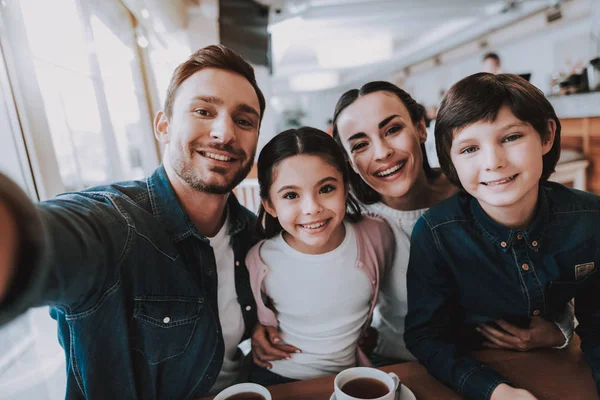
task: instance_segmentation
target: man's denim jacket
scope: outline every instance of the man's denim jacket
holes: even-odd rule
[[[217,275],[214,255],[208,240],[199,234],[181,207],[162,166],[147,180],[120,183],[61,195],[38,206],[44,244],[37,264],[19,266],[10,292],[1,309],[0,320],[4,321],[32,306],[50,304],[51,316],[58,321],[58,338],[65,351],[67,370],[67,399],[185,399],[204,396],[214,383],[220,371],[224,354],[224,343],[220,327],[217,300]],[[246,253],[257,241],[252,233],[255,217],[230,194],[227,207],[230,235],[235,258],[235,285],[245,324],[245,337],[249,336],[257,320],[255,305],[245,264]]]
[[[488,367],[469,357],[466,352],[480,344],[482,337],[473,330],[476,324],[503,319],[522,326],[527,325],[531,316],[541,316],[553,321],[571,299],[575,298],[575,314],[579,322],[577,332],[581,339],[581,347],[592,370],[594,379],[600,393],[600,233],[600,197],[549,182],[541,185],[535,218],[527,230],[511,230],[491,220],[473,197],[463,193],[454,196],[428,211],[417,223],[413,231],[409,266],[407,275],[408,299],[405,339],[408,348],[430,373],[468,399],[488,399],[498,384],[510,382]]]

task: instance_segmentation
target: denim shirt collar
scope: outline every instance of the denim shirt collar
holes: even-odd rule
[[[515,239],[520,235],[524,238],[527,246],[531,249],[537,252],[542,246],[544,235],[549,218],[549,208],[547,195],[540,184],[538,195],[538,203],[536,209],[534,218],[529,227],[525,230],[511,229],[492,220],[485,212],[475,197],[471,197],[470,206],[473,217],[476,223],[493,242],[502,250],[506,252],[510,250]]]
[[[147,178],[148,192],[153,214],[168,231],[170,240],[175,243],[193,235],[203,240],[207,240],[204,236],[200,235],[182,207],[174,191],[163,165],[160,165],[152,175]],[[228,234],[232,236],[244,230],[251,220],[249,213],[245,213],[242,207],[239,203],[234,195],[230,193],[227,203],[227,210],[229,214],[228,223]]]

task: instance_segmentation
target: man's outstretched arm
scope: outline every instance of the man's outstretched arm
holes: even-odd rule
[[[0,325],[22,313],[31,307],[43,305],[56,305],[64,307],[67,313],[90,305],[102,295],[102,288],[117,280],[118,265],[125,255],[131,228],[124,215],[117,209],[114,198],[104,193],[77,193],[62,195],[52,200],[37,205],[32,202],[17,184],[4,175],[0,174],[0,233],[1,237],[0,252]]]

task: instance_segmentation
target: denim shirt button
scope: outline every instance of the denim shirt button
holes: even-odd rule
[[[537,247],[538,246],[538,242],[534,240],[534,241],[531,242],[531,244],[533,247]]]
[[[247,310],[245,311],[249,311],[253,308],[249,305],[248,306],[247,305],[245,309]]]
[[[507,243],[503,241],[502,243],[501,241],[501,247],[506,248],[507,247]]]
[[[532,316],[538,316],[540,314],[540,310],[539,309],[535,309],[537,310],[534,310],[532,314],[534,315]]]
[[[166,316],[168,317],[166,317],[163,319],[163,323],[167,324],[171,321],[170,317]]]
[[[528,271],[529,269],[529,265],[525,263],[522,265],[522,269],[525,271]]]
[[[523,238],[522,234],[518,233],[520,234],[516,234],[518,235],[516,236],[518,240],[521,240]]]
[[[236,266],[239,266],[240,264],[239,260],[238,262],[237,260],[235,263]]]

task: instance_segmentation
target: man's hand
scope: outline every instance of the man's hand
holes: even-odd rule
[[[15,266],[18,248],[18,230],[15,221],[8,208],[0,201],[0,303],[8,292],[9,282],[15,268]]]
[[[253,362],[260,367],[271,369],[273,365],[268,361],[272,361],[284,359],[290,359],[294,353],[299,353],[302,351],[294,346],[281,344],[281,338],[279,337],[278,328],[271,326],[266,326],[258,323],[254,331],[251,340]]]
[[[490,400],[537,400],[537,398],[527,391],[522,389],[517,389],[503,383],[498,385],[491,395]]]
[[[522,351],[528,351],[535,348],[550,347],[555,347],[563,345],[565,341],[565,337],[556,324],[541,317],[532,317],[529,329],[521,329],[502,320],[496,321],[497,325],[503,329],[499,329],[489,324],[482,324],[478,325],[478,331],[487,339],[482,345],[486,347],[506,349]]]

